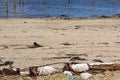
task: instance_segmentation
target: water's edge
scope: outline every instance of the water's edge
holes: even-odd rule
[[[119,14],[120,14],[120,0],[33,0],[6,0],[9,2],[5,2],[5,0],[0,0],[0,18],[51,18],[49,17],[54,18],[88,18],[105,17],[110,17],[115,16]],[[22,2],[19,2],[20,1]]]

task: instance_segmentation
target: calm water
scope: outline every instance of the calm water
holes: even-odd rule
[[[24,0],[24,3],[20,3],[19,0],[16,0],[16,5],[14,4],[14,0],[8,0],[9,2],[8,1],[8,6],[6,5],[5,0],[0,0],[0,17],[3,18],[15,18],[13,17],[18,18],[16,17],[25,18],[23,17],[33,18],[40,17],[38,18],[45,17],[62,17],[60,16],[68,17],[77,18],[84,17],[82,18],[87,17],[94,17],[103,15],[110,16],[117,14],[120,14],[120,0],[115,0],[117,1],[113,3],[112,0],[93,0],[93,3],[92,0],[72,0],[72,2],[70,2],[67,0],[47,0],[44,2],[41,1],[43,0]]]

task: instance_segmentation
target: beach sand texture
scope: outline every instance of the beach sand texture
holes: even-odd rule
[[[23,68],[28,67],[32,65],[40,65],[57,62],[65,62],[70,61],[70,59],[73,61],[77,61],[82,63],[86,62],[89,63],[96,62],[100,60],[104,62],[120,62],[120,19],[111,18],[87,19],[71,19],[67,20],[63,19],[56,19],[52,18],[48,19],[45,18],[41,19],[16,19],[12,18],[14,19],[0,19],[0,58],[3,60],[10,60],[14,61],[14,67],[18,67]],[[30,45],[33,45],[33,42],[37,42],[44,47],[34,48],[29,48]],[[73,60],[70,58],[77,56],[80,58],[77,60]]]

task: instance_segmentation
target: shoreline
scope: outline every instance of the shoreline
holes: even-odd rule
[[[93,19],[106,18],[120,18],[120,14],[115,14],[111,16],[104,15],[93,17],[80,17],[76,18],[72,17],[64,17],[68,15],[66,15],[59,17],[38,17],[40,18],[36,17],[10,17],[6,18],[8,17],[2,17],[4,18],[1,17],[0,19]]]

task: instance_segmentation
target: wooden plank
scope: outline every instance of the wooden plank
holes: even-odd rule
[[[106,64],[94,65],[90,65],[90,70],[120,70],[120,64],[115,64],[117,63],[113,64]]]

